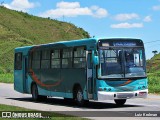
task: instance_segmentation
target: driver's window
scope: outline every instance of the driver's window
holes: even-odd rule
[[[126,65],[131,67],[132,66],[143,66],[142,52],[142,50],[129,50],[125,51],[125,53]]]
[[[143,66],[142,54],[142,50],[138,50],[134,52],[134,64],[137,66]]]
[[[132,62],[133,64],[134,60],[134,56],[133,52],[129,51],[125,51],[125,58],[127,63],[131,63]]]
[[[139,58],[139,54],[135,53],[137,54],[134,54],[134,63],[137,67],[138,66],[140,65]]]

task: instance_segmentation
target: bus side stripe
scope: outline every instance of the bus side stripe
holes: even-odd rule
[[[133,81],[131,80],[129,80],[124,83],[119,85],[119,86],[123,86],[128,84]]]
[[[57,86],[63,81],[61,80],[58,81],[54,84],[48,85],[41,82],[36,75],[32,69],[30,69],[31,74],[32,72],[31,76],[35,82],[41,86],[46,87],[50,87]]]

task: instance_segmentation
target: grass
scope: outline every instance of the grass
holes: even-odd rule
[[[7,73],[5,74],[0,74],[0,82],[3,83],[13,83],[14,77],[13,79],[13,74],[11,73]]]
[[[44,114],[45,116],[49,116],[47,115],[51,116],[51,117],[50,119],[53,120],[86,120],[88,119],[78,117],[65,115],[57,113],[51,112],[46,112],[41,114],[43,115]],[[42,111],[37,111],[29,109],[27,109],[20,107],[13,106],[0,104],[0,111],[12,111],[21,113],[30,112],[28,113],[33,112],[37,112],[38,113]],[[31,119],[27,118],[22,119],[24,118],[20,119],[23,120],[40,120],[40,118],[35,118],[33,119],[29,118]],[[20,120],[17,118],[18,119],[15,118],[12,120]],[[52,116],[56,116],[54,117],[52,117]],[[47,120],[46,118],[45,120]]]

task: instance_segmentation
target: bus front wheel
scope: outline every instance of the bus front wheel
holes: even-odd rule
[[[126,100],[127,99],[116,99],[114,100],[116,104],[116,105],[121,106],[123,106],[125,104]]]
[[[85,101],[84,101],[82,89],[80,87],[76,87],[78,88],[74,91],[74,97],[75,101],[78,106],[83,106]]]

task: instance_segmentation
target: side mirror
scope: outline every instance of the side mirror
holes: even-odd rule
[[[98,65],[99,64],[99,60],[98,56],[94,56],[93,59],[93,61],[94,65]]]

